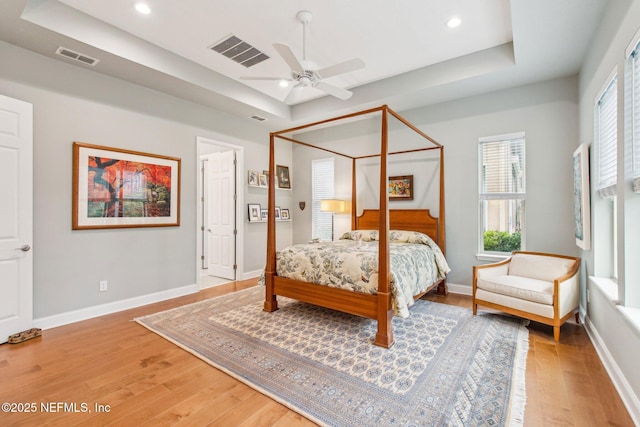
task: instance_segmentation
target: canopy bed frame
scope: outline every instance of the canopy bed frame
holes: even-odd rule
[[[307,146],[351,159],[352,164],[351,207],[351,224],[353,230],[379,230],[378,267],[378,288],[376,294],[371,295],[277,276],[276,268],[276,227],[275,216],[276,196],[275,192],[276,180],[275,173],[269,173],[268,202],[267,259],[265,271],[265,294],[264,311],[272,312],[278,309],[277,295],[356,315],[377,320],[377,332],[373,344],[387,348],[393,344],[392,317],[390,286],[389,237],[390,230],[408,230],[421,232],[432,238],[445,254],[444,154],[443,146],[417,128],[387,106],[383,106],[345,115],[284,130],[270,133],[269,171],[275,171],[275,140],[280,139]],[[422,151],[437,150],[439,154],[439,218],[433,217],[428,209],[389,210],[387,159],[392,155]],[[353,156],[331,150],[304,142],[287,135],[344,120],[381,113],[380,151],[376,154],[361,156]],[[357,216],[356,195],[356,160],[380,156],[379,208],[374,210],[364,210],[362,216]],[[389,151],[389,131],[388,118],[389,114],[396,118],[402,125],[416,133],[426,146],[402,151]],[[423,294],[413,296],[417,299],[437,286],[439,293],[447,294],[445,279],[431,285]]]

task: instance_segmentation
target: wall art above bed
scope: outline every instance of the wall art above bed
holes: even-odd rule
[[[413,200],[413,194],[414,190],[413,185],[413,175],[406,175],[404,176],[390,176],[388,182],[389,182],[388,186],[389,200],[392,201],[397,201],[404,200],[408,201]]]
[[[180,226],[180,169],[181,159],[177,158],[82,143],[73,142],[73,198],[72,229],[89,229]]]

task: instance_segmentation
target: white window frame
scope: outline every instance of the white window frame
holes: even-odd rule
[[[521,202],[522,212],[520,234],[521,238],[520,245],[520,250],[525,250],[526,246],[526,229],[525,225],[526,211],[526,141],[524,132],[513,133],[479,138],[478,149],[478,183],[479,205],[478,242],[478,250],[477,259],[482,260],[490,261],[503,258],[509,255],[509,252],[486,251],[484,248],[484,237],[486,217],[485,212],[485,201],[496,200],[512,200]],[[522,141],[523,146],[522,151],[523,158],[522,165],[522,188],[515,192],[484,192],[484,176],[483,172],[484,162],[482,149],[484,144],[491,143],[498,143],[502,142],[510,144],[517,141]]]
[[[316,159],[312,160],[312,220],[312,238],[318,238],[321,240],[331,240],[332,230],[332,214],[327,212],[321,212],[320,207],[322,199],[334,199],[335,189],[334,183],[335,167],[334,158],[324,158],[322,159]]]

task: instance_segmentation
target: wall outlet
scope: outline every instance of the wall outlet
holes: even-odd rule
[[[100,292],[103,292],[108,290],[108,282],[105,280],[103,280],[99,282],[99,288]]]

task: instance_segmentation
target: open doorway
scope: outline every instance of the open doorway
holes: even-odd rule
[[[197,270],[198,284],[201,289],[226,283],[242,277],[243,269],[243,239],[242,212],[239,208],[242,204],[242,191],[237,191],[238,183],[242,182],[241,172],[243,168],[243,147],[202,137],[197,137],[197,159],[199,166],[197,190],[198,197],[197,246]]]

